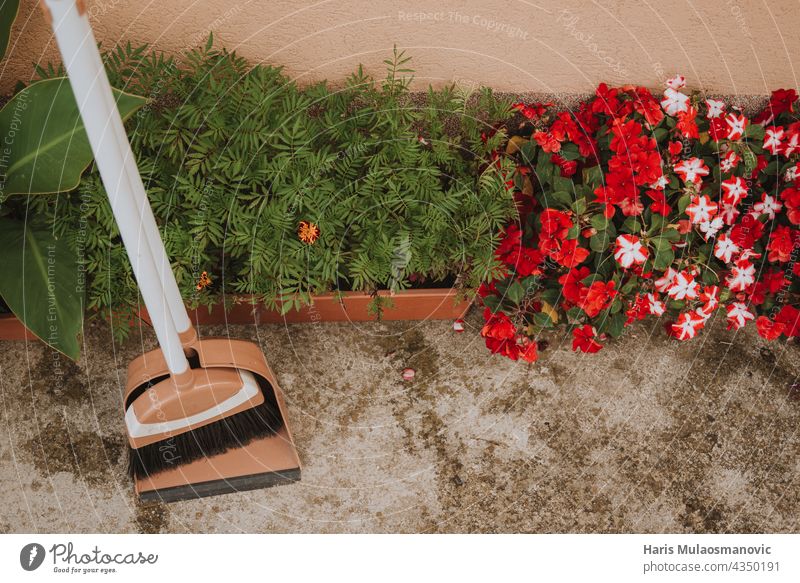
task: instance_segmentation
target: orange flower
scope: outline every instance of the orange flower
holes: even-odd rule
[[[197,284],[195,288],[199,291],[209,286],[213,282],[208,276],[207,271],[203,271]]]
[[[316,242],[320,234],[320,229],[316,224],[306,221],[300,221],[297,232],[299,238],[302,242],[310,245]]]

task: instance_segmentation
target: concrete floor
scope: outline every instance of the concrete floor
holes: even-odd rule
[[[150,332],[113,349],[108,329],[96,322],[87,331],[84,356],[78,366],[59,360],[38,343],[0,342],[0,532],[769,532],[800,532],[800,386],[800,347],[761,341],[752,330],[742,334],[727,333],[722,322],[693,342],[670,342],[657,324],[636,327],[625,339],[612,343],[598,355],[573,354],[564,333],[552,335],[539,363],[529,366],[489,355],[474,328],[482,322],[472,313],[467,333],[455,334],[449,322],[291,325],[229,328],[229,334],[261,342],[287,396],[290,419],[304,466],[303,480],[298,484],[168,505],[137,505],[124,472],[125,448],[119,398],[127,361],[155,343]],[[399,372],[408,365],[418,371],[413,383],[403,382]],[[220,328],[202,330],[205,335],[226,333]]]

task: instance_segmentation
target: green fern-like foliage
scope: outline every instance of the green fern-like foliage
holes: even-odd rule
[[[408,57],[396,50],[386,62],[387,76],[378,81],[359,68],[340,88],[321,83],[302,88],[286,77],[278,67],[250,64],[236,54],[214,48],[212,42],[187,54],[180,62],[142,47],[119,46],[103,55],[112,85],[150,97],[147,105],[128,122],[128,130],[141,173],[182,293],[191,305],[215,303],[221,294],[256,294],[273,307],[282,299],[286,310],[309,301],[312,294],[341,288],[366,291],[407,289],[413,282],[455,279],[466,288],[476,286],[498,268],[493,254],[497,231],[514,214],[514,204],[504,178],[508,170],[490,156],[505,138],[501,127],[511,108],[487,89],[470,94],[453,87],[429,91],[425,99],[409,92],[411,77]],[[98,175],[91,168],[77,190],[57,198],[42,197],[5,205],[2,214],[25,213],[68,237],[78,251],[86,271],[88,307],[123,319],[138,308],[139,296]],[[320,236],[312,245],[301,241],[296,231],[301,220],[317,224]],[[198,291],[198,276],[206,271],[214,284]],[[43,78],[60,73],[55,67],[38,68]]]

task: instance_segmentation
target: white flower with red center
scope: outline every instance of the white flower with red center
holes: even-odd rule
[[[690,205],[686,207],[685,212],[690,217],[692,224],[698,224],[711,220],[718,211],[718,205],[716,202],[712,202],[707,195],[692,197]]]
[[[763,145],[764,149],[769,151],[771,154],[776,155],[780,154],[783,147],[782,141],[785,135],[785,132],[783,128],[775,126],[766,128],[765,132]]]
[[[706,241],[713,237],[721,230],[724,225],[724,220],[720,217],[714,217],[712,220],[703,222],[698,225],[699,229],[703,235]]]
[[[723,203],[721,207],[720,213],[720,217],[722,218],[726,225],[733,225],[740,214],[740,211],[734,205]]]
[[[733,257],[740,249],[738,245],[726,234],[722,234],[717,238],[714,249],[714,255],[719,259],[725,263],[730,263]]]
[[[706,99],[705,102],[708,110],[706,117],[709,119],[717,118],[723,115],[725,111],[726,106],[724,102],[718,100],[710,99]]]
[[[737,206],[748,193],[747,185],[741,177],[732,177],[721,182],[721,187],[723,191],[722,201],[726,204]]]
[[[744,134],[747,123],[747,118],[743,115],[737,115],[733,113],[729,113],[726,117],[725,120],[728,127],[728,134],[727,138],[730,140],[739,140]]]
[[[760,215],[766,214],[770,220],[774,220],[777,212],[779,212],[783,207],[782,203],[781,203],[772,196],[766,193],[762,194],[761,202],[754,204],[753,209]]]
[[[728,323],[728,330],[732,329],[737,330],[746,325],[747,321],[755,319],[755,315],[750,311],[744,303],[739,302],[735,302],[730,304],[726,307]]]
[[[676,75],[676,76],[666,81],[666,86],[674,90],[678,90],[686,86],[685,77],[681,75]]]
[[[700,300],[705,304],[701,307],[703,312],[710,315],[719,305],[719,296],[720,290],[718,286],[706,286],[700,296]]]
[[[660,300],[658,296],[652,293],[648,293],[646,297],[648,304],[649,311],[651,315],[659,316],[659,317],[665,313],[666,309],[664,302]]]
[[[684,312],[679,315],[678,320],[672,326],[672,335],[681,340],[685,340],[694,338],[699,330],[703,328],[705,324],[705,319],[701,316],[694,312]]]
[[[730,150],[721,158],[720,163],[720,167],[723,172],[729,172],[736,168],[741,159],[735,151]]]
[[[800,151],[800,133],[794,132],[789,135],[787,142],[783,146],[783,151],[781,152],[785,157],[789,157],[794,153]]]
[[[636,235],[625,235],[617,236],[614,257],[623,268],[629,268],[633,265],[640,265],[645,262],[648,256],[648,250],[641,244],[640,240]]]
[[[668,115],[673,116],[677,115],[680,112],[684,112],[688,111],[689,96],[679,92],[672,88],[668,87],[664,93],[664,98],[661,102],[662,107]]]
[[[669,183],[668,179],[662,174],[657,181],[651,184],[650,187],[655,190],[664,190]]]
[[[677,174],[679,174],[684,183],[689,183],[698,184],[702,182],[702,177],[709,175],[709,167],[699,158],[693,157],[686,160],[683,160],[675,165],[674,169]]]
[[[460,333],[464,332],[465,328],[464,327],[464,320],[462,319],[456,319],[453,324],[453,330],[458,333]]]
[[[732,291],[737,292],[744,291],[755,282],[755,266],[748,261],[740,259],[731,267],[731,271],[726,280],[727,285]]]
[[[676,300],[691,299],[696,299],[698,296],[698,284],[694,279],[694,277],[687,271],[680,271],[675,277],[667,292],[669,296]]]
[[[654,283],[656,290],[663,293],[667,291],[670,287],[675,279],[677,275],[677,271],[670,267],[669,267],[661,278],[657,279]]]

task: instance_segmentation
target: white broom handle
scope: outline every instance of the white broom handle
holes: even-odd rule
[[[176,281],[151,208],[144,187],[143,183],[120,116],[112,115],[111,121],[119,146],[129,184],[140,212],[141,224],[155,261],[170,313],[177,331],[182,334],[190,329],[191,323]],[[106,72],[103,66],[99,51],[94,52],[97,77],[104,87],[103,93],[106,98],[109,110],[116,112],[116,106]]]
[[[161,348],[171,373],[177,376],[190,368],[164,295],[164,291],[148,240],[143,234],[138,205],[126,174],[124,161],[120,153],[117,135],[110,120],[120,116],[115,106],[109,109],[110,99],[103,93],[111,90],[98,79],[97,63],[92,53],[97,53],[97,45],[87,18],[79,13],[74,0],[45,0],[51,14],[56,39],[102,180],[107,192],[117,224]]]

